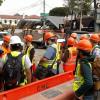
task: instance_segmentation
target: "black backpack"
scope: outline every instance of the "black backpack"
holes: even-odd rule
[[[24,77],[24,72],[22,62],[22,58],[23,54],[21,54],[16,57],[14,57],[10,54],[7,55],[8,58],[6,62],[3,67],[3,71],[4,83],[6,86],[10,86],[17,85],[15,86],[19,85],[19,84]]]

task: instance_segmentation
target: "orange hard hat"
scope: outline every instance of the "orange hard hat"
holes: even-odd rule
[[[100,38],[98,34],[93,34],[90,36],[90,40],[92,40],[96,42],[99,42],[100,40]]]
[[[32,35],[27,35],[23,38],[27,41],[30,42],[32,42],[33,38]]]
[[[77,33],[73,33],[72,32],[71,37],[76,38],[77,38]]]
[[[85,34],[84,34],[80,36],[80,40],[87,39],[88,39],[88,36]]]
[[[47,39],[51,38],[55,36],[54,34],[50,32],[46,32],[44,38],[44,40],[49,40]]]
[[[4,37],[3,35],[3,40],[7,42],[10,42],[10,37],[12,36],[6,35]]]
[[[77,46],[78,49],[86,51],[91,51],[92,49],[92,45],[90,41],[85,39],[84,40],[80,40]]]
[[[75,39],[71,37],[69,39],[68,37],[67,44],[68,45],[69,45],[73,46],[75,43]]]

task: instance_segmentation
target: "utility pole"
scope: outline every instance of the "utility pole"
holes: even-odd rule
[[[80,8],[80,32],[82,28],[82,19],[83,13],[82,15],[83,6],[83,2],[85,1],[81,0],[82,1],[79,0]]]
[[[43,27],[45,30],[45,0],[43,2],[43,14],[44,12],[43,19]]]
[[[95,10],[95,16],[94,14],[95,20],[95,25],[94,23],[95,27],[95,31],[98,32],[100,31],[100,0],[94,0],[94,10],[95,8],[94,12]]]
[[[94,0],[94,20],[95,18],[94,22],[94,26],[95,28],[94,28],[96,32],[96,24],[97,13],[96,0]]]
[[[44,39],[45,35],[45,25],[46,27],[45,23],[45,19],[46,21],[45,16],[45,0],[43,2],[43,42],[45,45],[46,47],[46,43]]]

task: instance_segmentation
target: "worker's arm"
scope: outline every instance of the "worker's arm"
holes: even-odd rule
[[[48,47],[44,55],[41,59],[39,63],[45,62],[45,61],[54,59],[55,55],[56,57],[56,52],[55,48],[51,47]]]
[[[25,56],[25,71],[28,83],[31,83],[32,76],[31,75],[31,68],[32,64],[28,56],[26,54]]]
[[[27,68],[26,71],[26,75],[28,83],[31,83],[31,76],[32,78],[31,74],[31,70]]]
[[[69,57],[69,50],[68,49],[66,50],[65,51],[62,57],[62,61],[65,63],[68,59]]]
[[[33,47],[30,51],[30,57],[31,63],[34,57],[35,51],[35,50]]]
[[[82,86],[81,84],[81,87],[75,92],[76,96],[80,97],[81,96],[88,92],[91,93],[89,92],[93,92],[88,90],[91,89],[93,85],[92,73],[92,69],[88,63],[81,62],[81,71],[85,81],[84,82]]]

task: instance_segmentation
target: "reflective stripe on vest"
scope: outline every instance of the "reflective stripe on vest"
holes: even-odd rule
[[[61,43],[57,42],[57,60],[61,59],[61,53],[62,55],[61,50]]]
[[[79,89],[84,82],[84,78],[81,73],[80,65],[79,63],[76,69],[75,75],[75,79],[73,85],[73,90],[76,91]],[[91,64],[89,62],[90,67],[92,68]]]
[[[68,68],[68,72],[70,69],[71,71],[75,70],[76,63],[77,51],[76,47],[70,47],[69,49],[68,47],[70,57],[68,59],[63,65],[65,68],[66,66],[66,71]]]
[[[28,56],[29,58],[30,56],[30,52],[33,47],[34,49],[34,46],[32,45],[30,45],[26,52],[26,53]],[[35,59],[33,57],[32,62],[33,65],[35,63]]]
[[[27,50],[26,53],[29,57],[30,55],[30,51],[33,47],[34,46],[30,45]]]
[[[48,66],[51,66],[53,64],[53,67],[51,68],[56,69],[57,68],[57,63],[56,62],[57,61],[57,56],[59,55],[57,54],[57,45],[56,44],[53,44],[50,46],[56,49],[56,55],[55,58],[53,60],[49,60],[41,64],[42,66],[47,68]],[[53,62],[55,61],[55,63],[53,64]],[[55,61],[56,60],[56,61]]]

